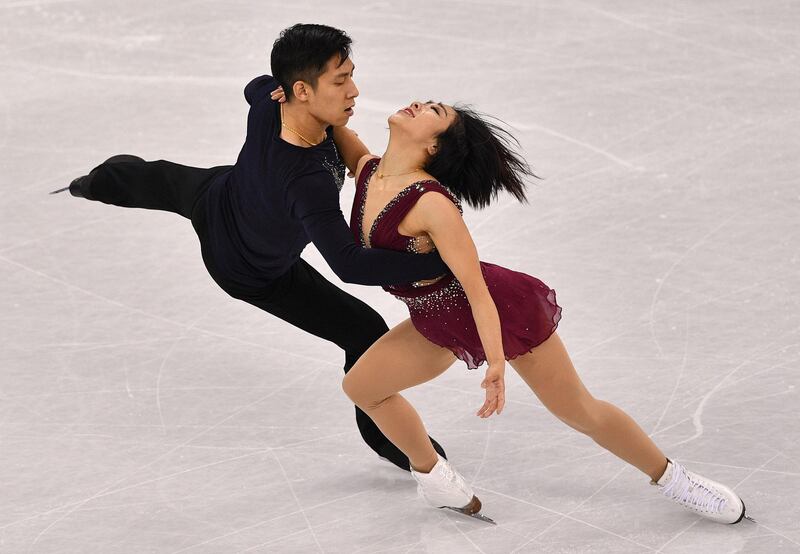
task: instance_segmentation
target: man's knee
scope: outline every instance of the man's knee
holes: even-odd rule
[[[353,338],[354,347],[362,352],[367,350],[371,345],[390,330],[382,318],[379,317],[368,324],[363,326],[354,333]]]
[[[376,313],[374,317],[370,317],[368,320],[359,322],[359,324],[352,329],[352,333],[348,334],[348,342],[344,350],[347,357],[347,366],[351,365],[379,339],[390,330],[383,318]]]

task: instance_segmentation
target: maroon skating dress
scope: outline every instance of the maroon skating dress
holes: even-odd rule
[[[487,361],[467,298],[460,283],[449,271],[443,278],[431,284],[414,284],[382,287],[407,305],[412,323],[419,332],[434,344],[448,348],[472,370]],[[502,341],[506,359],[512,359],[526,353],[546,340],[555,330],[561,317],[561,309],[556,302],[556,292],[534,277],[486,262],[479,262],[490,294],[496,304],[502,328]],[[460,202],[449,190],[437,181],[427,180],[414,183],[399,192],[377,216],[365,240],[362,225],[369,181],[379,162],[379,158],[373,158],[366,163],[356,181],[356,190],[350,225],[357,241],[363,246],[413,252],[419,252],[416,238],[399,234],[397,227],[424,193],[434,191],[448,196],[463,214]]]

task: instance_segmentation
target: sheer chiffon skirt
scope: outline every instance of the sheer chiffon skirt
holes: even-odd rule
[[[481,267],[489,292],[495,303],[501,321],[503,346],[506,359],[510,360],[527,353],[550,337],[556,329],[561,318],[562,308],[557,304],[555,291],[535,277],[482,261]],[[417,330],[431,342],[450,350],[471,369],[475,369],[485,362],[486,358],[468,300],[458,280],[451,274],[434,284],[414,289],[386,289],[408,306],[412,322]]]

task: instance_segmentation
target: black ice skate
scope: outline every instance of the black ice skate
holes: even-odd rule
[[[93,170],[87,175],[81,176],[73,180],[69,186],[50,192],[50,194],[56,194],[68,190],[72,196],[89,199],[93,199],[89,193],[89,186],[95,170]],[[142,158],[131,155],[116,155],[106,160],[104,163],[139,162],[144,162]]]

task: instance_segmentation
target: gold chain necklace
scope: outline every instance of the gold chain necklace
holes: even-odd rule
[[[383,173],[379,170],[377,171],[378,177],[382,179],[386,177],[390,177],[407,175],[415,173],[422,170],[418,168],[404,173],[394,174],[387,174]],[[380,164],[379,162],[379,166],[380,168]]]
[[[283,103],[280,107],[281,109],[281,125],[288,130],[296,135],[302,140],[311,146],[317,146],[326,139],[324,138],[316,143],[311,141],[306,138],[300,133],[286,124],[284,121],[284,116]]]

